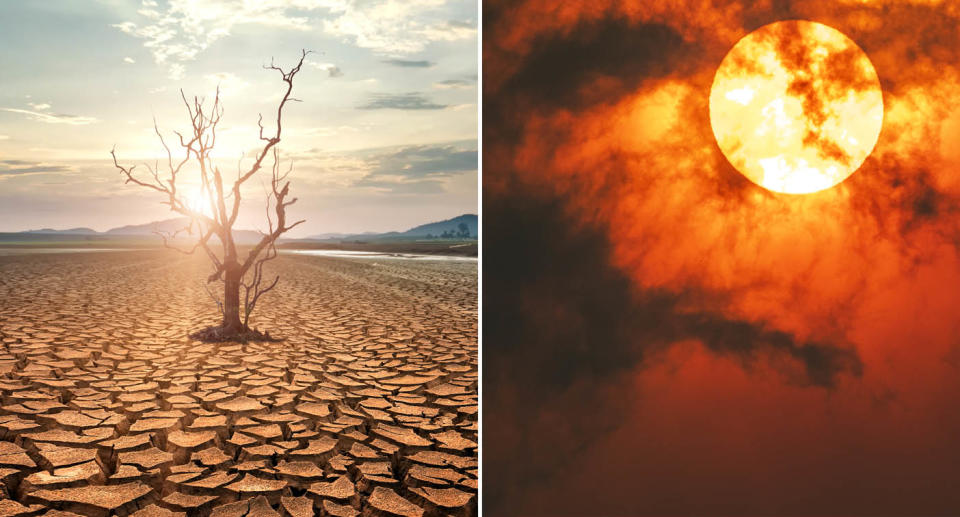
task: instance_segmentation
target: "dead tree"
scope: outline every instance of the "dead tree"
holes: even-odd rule
[[[181,90],[181,95],[192,125],[189,135],[175,132],[185,156],[177,160],[154,121],[154,130],[166,152],[165,166],[144,164],[150,175],[134,175],[135,166],[123,166],[118,163],[114,149],[110,151],[114,165],[125,176],[125,182],[157,191],[165,196],[163,202],[174,212],[187,217],[189,221],[184,228],[170,233],[159,232],[165,246],[189,255],[202,248],[212,263],[213,271],[206,280],[208,285],[218,281],[223,283],[223,299],[216,302],[223,317],[221,327],[211,329],[206,337],[230,339],[249,335],[249,317],[261,297],[278,285],[279,275],[268,281],[264,275],[264,264],[277,256],[276,242],[281,235],[303,222],[286,223],[286,209],[297,201],[296,197],[288,200],[289,191],[288,170],[281,174],[278,147],[281,137],[283,109],[289,101],[299,101],[291,96],[294,78],[301,68],[308,51],[303,51],[297,65],[286,71],[272,63],[264,68],[281,73],[286,90],[276,110],[276,129],[273,135],[265,135],[262,113],[258,121],[259,137],[264,145],[248,168],[238,166],[237,176],[231,186],[224,184],[224,176],[210,155],[216,143],[216,129],[223,113],[219,88],[209,111],[204,105],[204,100],[196,97],[190,102]],[[260,171],[268,155],[273,155],[272,174],[267,200],[267,232],[261,231],[261,239],[241,257],[234,239],[233,228],[237,220],[241,203],[241,187]],[[192,166],[199,176],[203,201],[209,204],[209,214],[193,205],[178,188],[185,166]],[[178,247],[172,240],[182,233],[193,235],[196,230],[197,239],[190,248]],[[214,235],[220,242],[219,254],[211,240]]]

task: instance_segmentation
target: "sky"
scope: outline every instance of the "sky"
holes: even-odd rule
[[[490,515],[944,515],[956,513],[960,424],[955,398],[960,391],[960,289],[960,45],[960,3],[917,0],[700,2],[494,0],[483,3],[483,192],[484,238],[483,373],[483,510]],[[742,37],[772,22],[797,19],[814,21],[841,31],[865,52],[876,70],[883,96],[883,122],[876,145],[853,175],[834,187],[803,196],[771,192],[746,179],[724,156],[711,129],[709,102],[712,82],[724,57]],[[794,40],[773,34],[781,49]]]
[[[478,8],[475,0],[291,0],[131,1],[105,0],[24,2],[0,1],[0,233],[45,228],[89,227],[99,231],[173,217],[155,193],[125,183],[108,155],[113,147],[122,164],[152,163],[163,156],[163,148],[153,131],[153,119],[168,142],[190,125],[180,94],[205,98],[209,106],[219,85],[224,111],[214,156],[227,177],[258,149],[257,114],[275,112],[285,86],[277,72],[262,68],[272,62],[286,69],[296,64],[302,48],[312,51],[295,80],[293,96],[301,101],[286,106],[280,147],[283,167],[292,161],[291,192],[299,201],[289,209],[291,218],[308,220],[288,235],[295,237],[322,233],[403,230],[416,225],[477,211]],[[244,207],[237,227],[253,229],[262,227],[263,183],[248,181],[250,203]]]

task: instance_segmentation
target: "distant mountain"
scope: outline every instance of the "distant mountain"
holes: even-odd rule
[[[338,233],[325,233],[306,237],[306,239],[315,240],[321,240],[340,239],[345,238],[349,236],[348,234]]]
[[[454,218],[442,221],[425,224],[413,228],[402,233],[402,235],[411,236],[424,237],[428,235],[439,236],[447,232],[457,234],[460,230],[460,224],[466,224],[469,233],[471,237],[475,237],[478,233],[478,216],[475,214],[464,214]]]
[[[170,234],[187,227],[189,219],[185,217],[181,217],[135,225],[128,225],[111,229],[104,232],[98,232],[89,228],[76,228],[64,230],[59,230],[46,228],[37,230],[31,230],[10,235],[3,240],[11,240],[13,235],[29,235],[36,239],[55,239],[62,240],[66,236],[81,236],[94,237],[100,239],[114,239],[136,237],[143,237],[158,238],[155,233],[159,231]],[[234,230],[234,239],[237,244],[255,244],[259,242],[262,236],[259,232],[250,230]],[[198,235],[196,226],[192,236],[182,231],[177,238],[194,238]],[[215,235],[212,240],[218,241]]]
[[[259,232],[250,230],[234,230],[233,233],[235,243],[240,244],[255,244],[259,243],[263,235]]]
[[[75,228],[64,230],[58,230],[47,228],[36,230],[29,230],[21,233],[49,234],[68,235],[95,235],[99,232],[89,228],[84,228]]]
[[[109,235],[138,236],[153,236],[158,231],[171,234],[188,226],[189,219],[184,217],[161,220],[139,225],[131,225],[115,228],[104,232]],[[250,230],[234,230],[233,234],[235,243],[240,244],[255,244],[260,241],[261,235],[259,232]],[[197,227],[195,225],[193,236],[189,235],[184,232],[179,233],[177,237],[192,238],[198,235]],[[214,235],[213,240],[220,241]]]
[[[349,241],[406,240],[432,238],[462,238],[461,224],[465,225],[471,239],[477,238],[478,228],[478,216],[474,214],[464,214],[451,219],[423,224],[402,232],[390,232],[382,233],[368,232],[356,234],[330,233],[315,235],[301,239],[281,239],[285,241],[296,241],[311,240],[332,241],[351,240]],[[45,228],[9,235],[21,235],[30,234],[39,239],[50,239],[59,236],[84,236],[102,239],[133,237],[149,237],[154,238],[157,231],[171,234],[188,226],[188,218],[180,217],[134,225],[128,225],[111,229],[104,232],[98,232],[89,228],[77,228],[62,230]],[[234,230],[234,239],[237,244],[249,245],[258,243],[262,237],[260,232],[249,230]],[[192,238],[197,236],[196,227],[192,236],[181,232],[177,237]]]
[[[478,216],[474,214],[465,214],[447,220],[423,224],[402,232],[388,232],[382,233],[368,232],[356,234],[329,233],[310,236],[300,240],[383,240],[425,238],[440,238],[446,235],[452,238],[458,238],[461,231],[460,224],[465,224],[470,238],[476,238],[478,233]]]
[[[106,231],[105,234],[110,235],[123,235],[127,236],[136,235],[142,236],[146,235],[151,236],[160,231],[167,233],[172,233],[185,227],[188,225],[189,219],[185,217],[180,217],[159,221],[155,221],[143,224],[135,225],[130,225],[114,228]]]

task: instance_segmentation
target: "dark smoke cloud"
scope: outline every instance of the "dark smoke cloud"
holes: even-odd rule
[[[520,96],[535,105],[551,108],[582,109],[592,104],[615,100],[637,88],[643,81],[691,70],[691,60],[696,56],[697,46],[682,39],[681,35],[667,26],[656,24],[636,24],[620,18],[582,22],[566,33],[542,36],[531,54],[525,58],[524,65],[503,87],[513,95]],[[594,82],[601,77],[608,80],[600,86]]]
[[[811,386],[832,387],[840,375],[860,376],[863,364],[854,350],[838,344],[801,342],[788,333],[768,330],[763,323],[731,319],[714,312],[688,312],[681,308],[689,293],[636,289],[629,277],[609,264],[610,243],[603,229],[588,225],[569,211],[565,200],[515,186],[509,194],[484,199],[484,322],[485,480],[485,508],[495,515],[511,513],[512,495],[550,478],[588,444],[618,426],[624,403],[631,398],[628,390],[612,401],[609,392],[620,390],[622,376],[643,367],[645,359],[673,343],[686,340],[699,340],[711,351],[746,366],[771,355],[786,361],[785,372],[801,371],[790,380]],[[565,428],[559,430],[548,415],[561,413]]]
[[[691,312],[683,309],[684,300],[697,294],[637,289],[629,277],[609,264],[610,243],[603,229],[588,225],[569,212],[563,199],[517,188],[509,195],[485,200],[485,232],[490,241],[484,261],[490,310],[485,314],[486,348],[495,362],[509,356],[504,368],[530,372],[525,375],[548,392],[568,386],[580,375],[603,377],[622,369],[633,370],[647,353],[667,344],[689,339],[702,341],[709,350],[748,362],[764,351],[786,355],[802,363],[807,376],[801,382],[831,388],[838,373],[861,374],[862,365],[854,350],[837,344],[798,342],[790,333],[769,330],[761,323],[732,319],[714,312]],[[503,369],[493,367],[491,374],[497,377]]]

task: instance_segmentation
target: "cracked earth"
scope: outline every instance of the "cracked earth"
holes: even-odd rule
[[[265,296],[250,322],[283,342],[209,344],[191,340],[187,334],[218,322],[215,306],[201,284],[210,267],[201,258],[157,250],[143,251],[1,256],[0,266],[0,515],[272,516],[437,515],[473,516],[477,508],[477,263],[463,262],[351,259],[283,255],[270,265],[282,278],[276,290]]]

